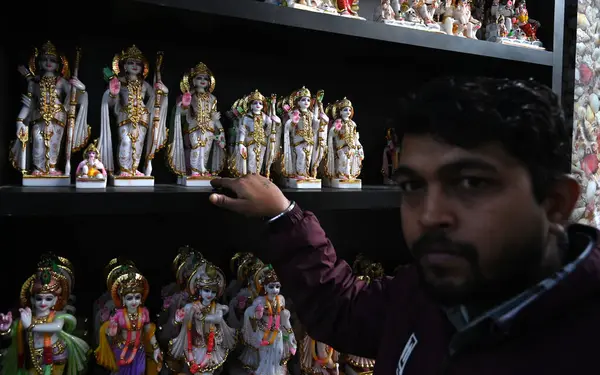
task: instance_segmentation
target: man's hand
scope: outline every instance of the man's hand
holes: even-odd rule
[[[237,196],[236,198],[229,197],[223,194],[216,193],[210,195],[209,200],[215,205],[247,216],[256,217],[273,217],[286,210],[290,203],[277,186],[273,184],[270,180],[262,176],[256,175],[245,175],[244,177],[238,178],[224,178],[214,179],[210,182],[214,188],[221,188],[229,190]]]

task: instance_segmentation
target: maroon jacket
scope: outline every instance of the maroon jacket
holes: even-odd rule
[[[367,284],[355,278],[349,265],[337,257],[334,249],[314,215],[296,208],[270,225],[267,248],[262,255],[263,261],[272,263],[288,296],[293,300],[297,314],[310,335],[315,339],[329,344],[341,352],[376,359],[375,374],[420,375],[555,375],[582,375],[599,373],[597,356],[600,352],[600,235],[594,228],[576,225],[569,228],[571,262],[553,277],[496,308],[481,318],[462,326],[450,323],[450,315],[424,293],[414,267],[410,266],[401,269],[396,276]]]

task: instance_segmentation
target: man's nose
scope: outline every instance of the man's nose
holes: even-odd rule
[[[427,191],[424,198],[420,220],[422,226],[427,229],[437,229],[441,228],[444,229],[452,227],[455,223],[455,217],[452,211],[450,199],[444,193],[442,189],[434,188]]]

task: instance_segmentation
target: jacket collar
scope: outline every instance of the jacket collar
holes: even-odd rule
[[[529,326],[542,324],[552,317],[562,312],[573,304],[600,290],[600,232],[591,227],[575,224],[568,228],[570,255],[571,261],[553,275],[541,281],[537,284],[467,323],[463,319],[463,325],[456,322],[461,320],[457,310],[446,310],[449,319],[457,329],[457,333],[453,337],[450,344],[450,356],[466,347],[480,341],[485,337],[500,338],[508,336],[517,331],[519,327],[525,324]]]

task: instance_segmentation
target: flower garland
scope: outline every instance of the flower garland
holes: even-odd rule
[[[141,328],[143,325],[143,316],[141,307],[138,307],[137,312],[137,320],[134,326],[133,326],[126,309],[122,309],[124,317],[127,334],[126,341],[118,362],[119,367],[130,365],[136,357],[138,349],[139,349],[142,335]],[[131,341],[133,332],[137,333],[133,349],[131,353],[126,360],[125,357],[131,345]]]
[[[280,323],[281,317],[280,315],[282,307],[278,295],[276,295],[274,300],[276,309],[275,326],[275,330],[270,330],[273,325],[273,309],[271,304],[266,295],[265,300],[268,311],[268,323],[264,333],[263,338],[261,342],[261,346],[267,346],[273,344],[278,333],[280,328]],[[271,338],[268,340],[270,334]]]
[[[191,318],[187,324],[187,349],[188,365],[190,369],[191,374],[196,374],[198,373],[207,366],[208,362],[212,356],[212,353],[214,349],[215,341],[215,333],[216,329],[214,324],[210,324],[209,332],[207,340],[206,352],[200,364],[197,364],[194,358],[193,347],[194,349],[193,342],[192,334],[193,322]],[[216,303],[213,300],[209,306],[208,312],[214,312]],[[204,316],[202,319],[202,332],[204,332],[204,321],[206,317]],[[195,301],[194,306],[200,303]]]

